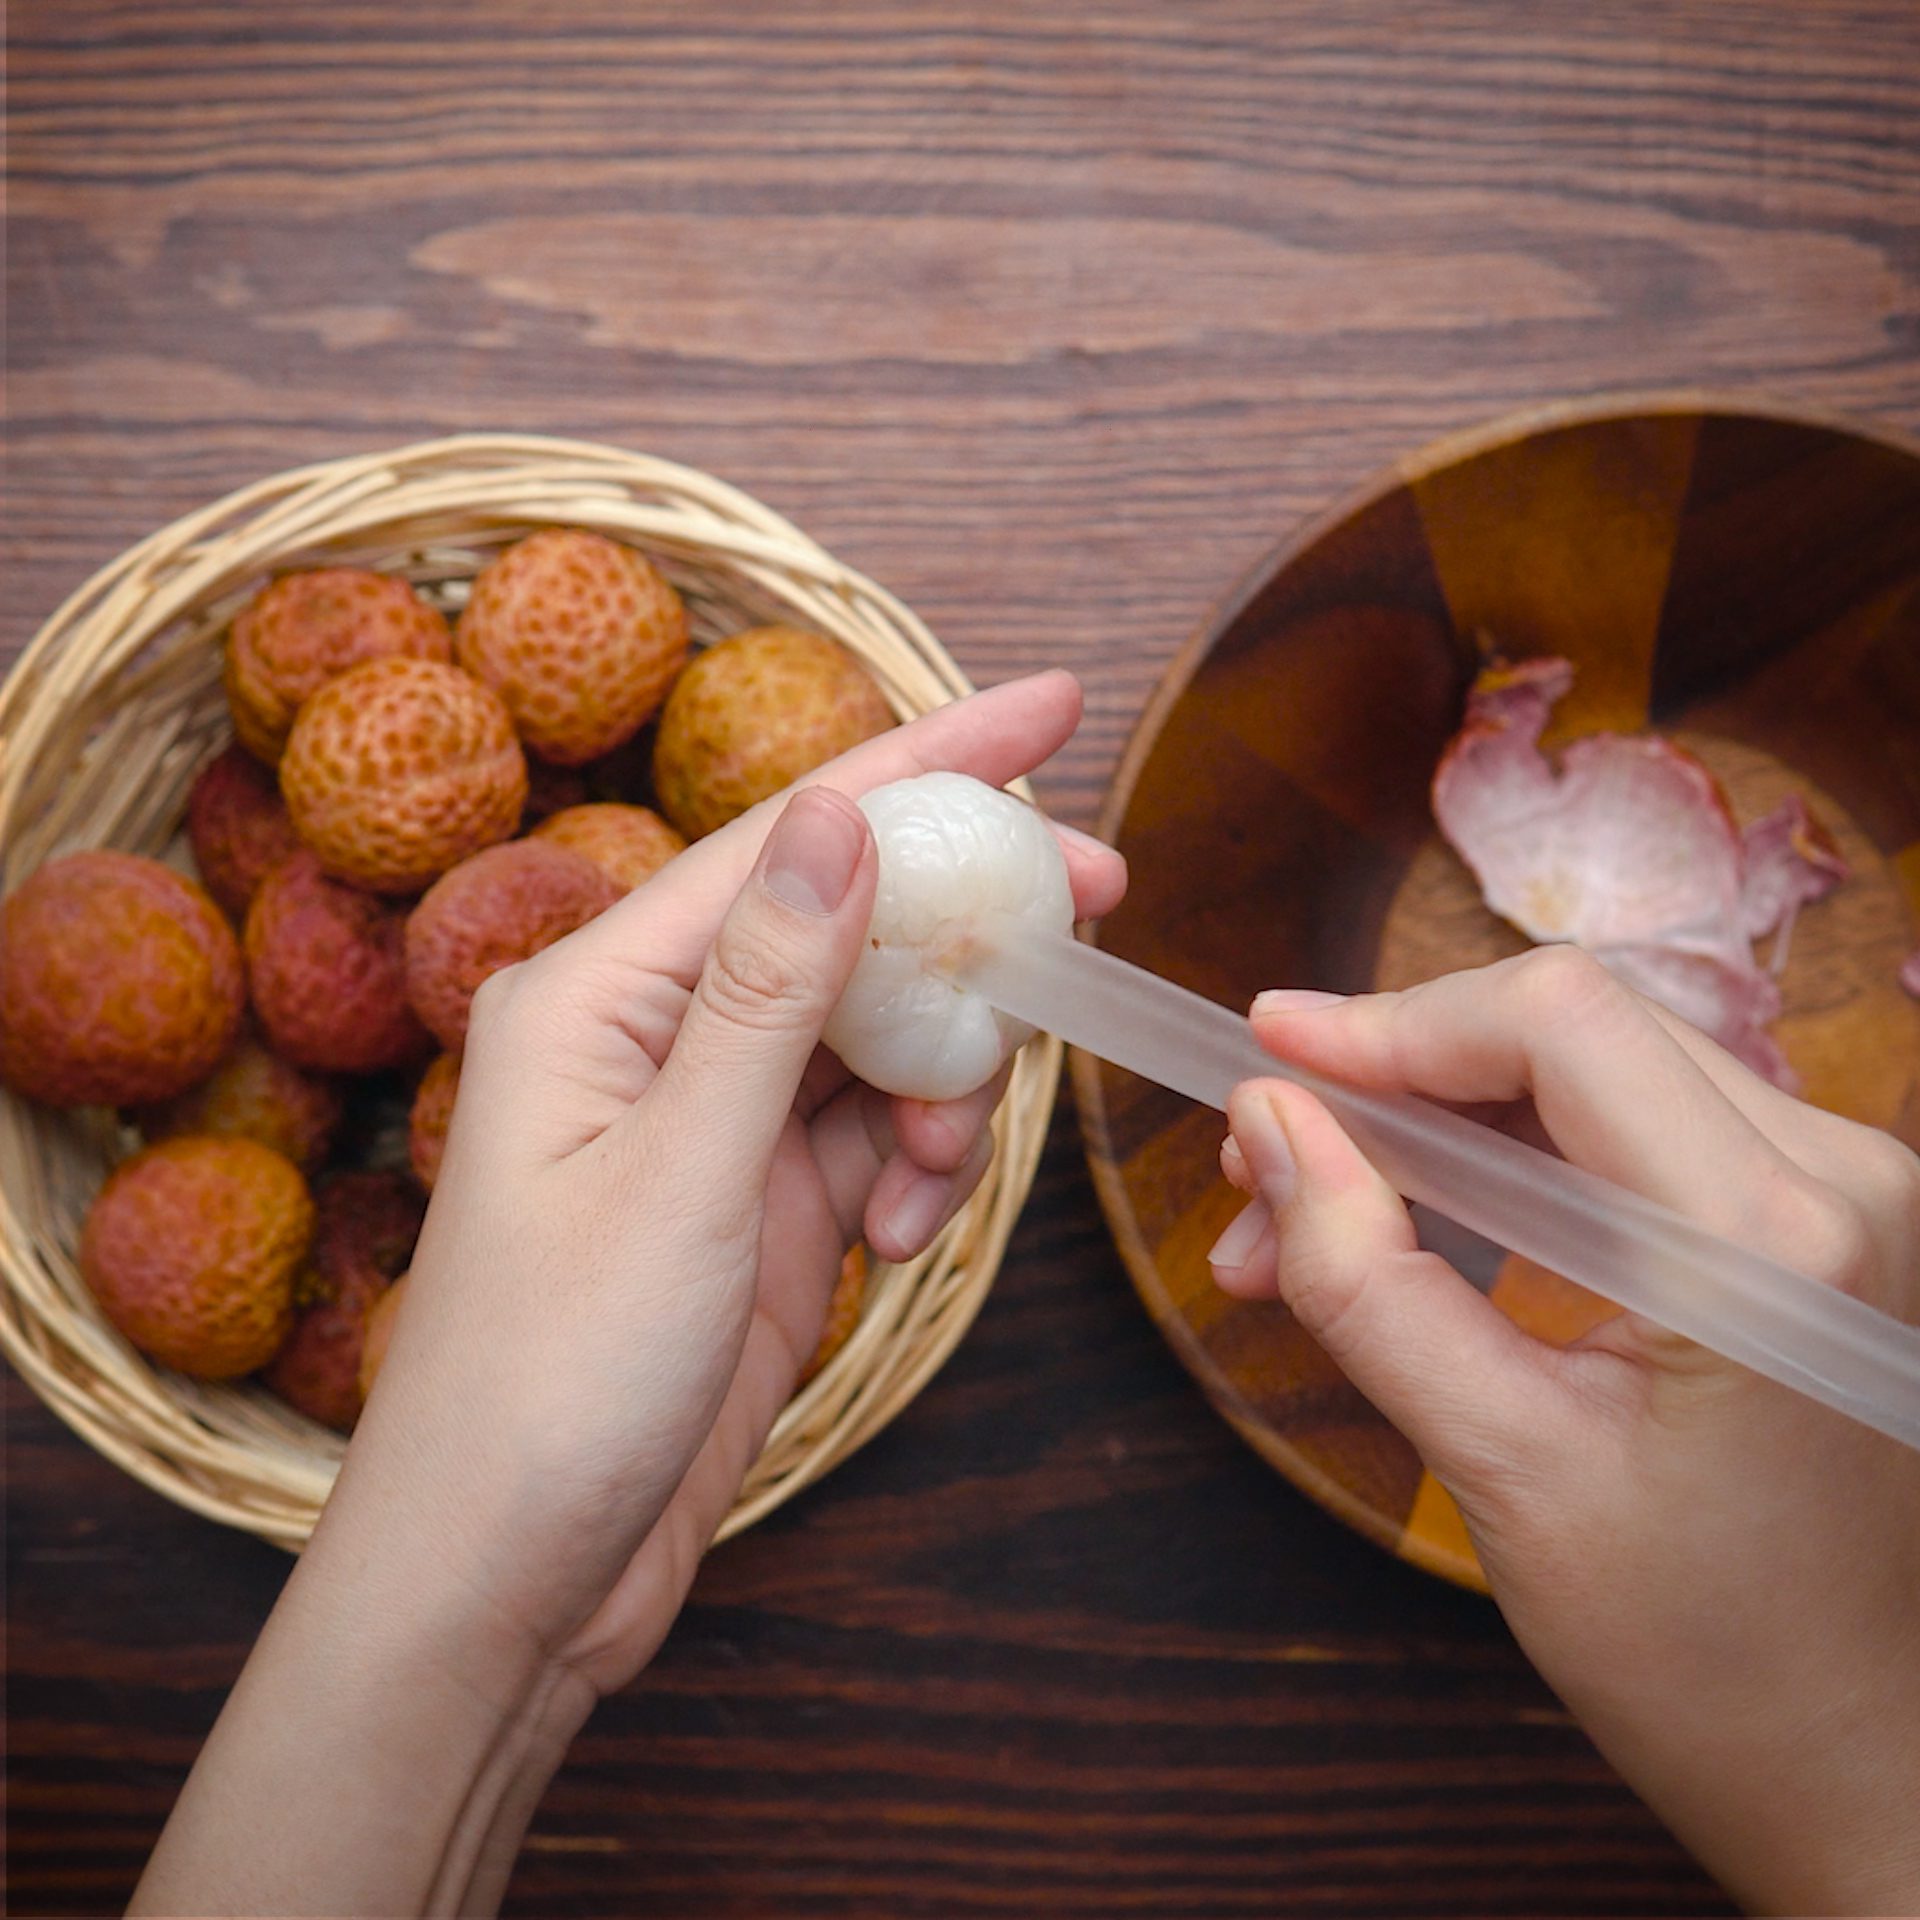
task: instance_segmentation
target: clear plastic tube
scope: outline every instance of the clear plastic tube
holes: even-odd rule
[[[1415,1096],[1384,1095],[1347,1088],[1277,1061],[1258,1046],[1244,1017],[1125,961],[1062,935],[1033,930],[1013,916],[982,914],[946,959],[946,971],[1008,1013],[1176,1092],[1224,1111],[1231,1088],[1250,1077],[1282,1077],[1308,1087],[1325,1103],[1380,1172],[1405,1196],[1633,1311],[1916,1449],[1920,1449],[1920,1330],[1758,1253],[1735,1246],[1674,1212],[1527,1144]]]

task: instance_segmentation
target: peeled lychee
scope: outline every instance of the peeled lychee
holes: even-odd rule
[[[299,705],[328,681],[366,661],[399,655],[443,662],[451,659],[451,635],[444,615],[423,601],[406,581],[356,568],[331,568],[287,574],[263,589],[234,619],[226,645],[225,682],[237,736],[244,746],[270,766],[279,759]]]
[[[527,792],[527,765],[505,706],[492,691],[455,667],[424,660],[392,657],[356,667],[327,683],[300,708],[281,763],[280,782],[296,831],[329,874],[377,892],[415,893],[464,857],[517,831]]]
[[[477,575],[455,630],[455,656],[461,666],[500,692],[528,749],[560,765],[580,765],[622,744],[653,714],[687,654],[687,622],[680,596],[644,556],[598,534],[583,530],[545,529],[508,547]]]
[[[384,1363],[394,1327],[408,1283],[408,1275],[402,1274],[373,1304],[366,1317],[358,1375],[360,1401],[364,1404]]]
[[[245,924],[245,950],[249,985],[257,1017],[275,1051],[299,1065],[334,1072],[368,1073],[412,1063],[430,1051],[430,1040],[412,1013],[406,993],[404,909],[326,877],[312,854],[302,852],[276,867],[259,889]]]
[[[893,726],[894,716],[878,686],[852,654],[817,634],[784,625],[768,625],[737,633],[699,653],[672,687],[662,716],[654,751],[653,776],[658,801],[670,820],[690,838],[697,839],[855,745]]]
[[[315,1212],[301,1173],[284,1156],[252,1140],[185,1136],[155,1144],[120,1165],[107,1179],[85,1220],[79,1246],[79,1267],[109,1320],[142,1352],[182,1372],[210,1380],[233,1378],[264,1365],[278,1349],[291,1324],[293,1279],[308,1251]]]
[[[275,777],[253,755],[237,745],[229,747],[202,769],[187,797],[186,824],[195,860],[209,893],[235,921],[242,919],[265,872],[300,847]]]
[[[821,1336],[814,1352],[800,1373],[798,1384],[803,1385],[817,1375],[851,1337],[862,1313],[869,1265],[865,1246],[857,1244],[846,1253],[830,1299]]]
[[[57,1105],[96,1103],[127,1105],[170,1098],[210,1073],[236,1036],[243,1009],[243,977],[235,935],[203,888],[155,860],[107,849],[70,854],[42,866],[0,906],[0,1079],[28,1096]]]
[[[250,1138],[275,1149],[304,1170],[323,1160],[340,1121],[342,1102],[338,1086],[277,1056],[253,1036],[245,1034],[206,1080],[171,1100],[139,1109],[135,1116],[148,1141],[184,1134]]]
[[[985,1084],[1033,1030],[945,974],[939,961],[968,938],[969,921],[983,911],[1021,916],[1035,929],[1070,934],[1075,910],[1064,855],[1044,817],[1015,797],[958,772],[937,771],[872,789],[859,802],[873,830],[880,871],[867,940],[824,1032],[825,1043],[857,1076],[887,1093],[926,1100],[956,1099]]]
[[[568,808],[551,816],[534,829],[533,838],[570,848],[598,866],[625,891],[641,885],[687,845],[685,839],[659,815],[646,807],[617,803],[596,803]]]
[[[458,1089],[460,1073],[460,1055],[445,1051],[427,1066],[415,1095],[410,1114],[408,1142],[409,1162],[422,1185],[431,1191],[437,1179]]]
[[[291,1336],[264,1375],[265,1384],[310,1418],[341,1431],[350,1430],[361,1408],[359,1373],[369,1313],[410,1260],[424,1212],[425,1198],[412,1180],[398,1172],[346,1172],[328,1179],[316,1193],[317,1217],[309,1266],[295,1285],[296,1316]]]
[[[537,953],[592,918],[621,897],[621,889],[597,865],[565,847],[533,838],[486,850],[461,863],[429,889],[406,923],[406,985],[414,1010],[445,1048],[456,1050],[464,1044],[472,997],[488,975]]]

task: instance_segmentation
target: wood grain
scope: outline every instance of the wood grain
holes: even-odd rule
[[[1152,682],[1213,601],[1290,524],[1429,437],[1546,397],[1677,382],[1747,386],[1920,427],[1920,15],[1901,0],[1606,0],[1565,13],[1516,0],[1063,6],[426,0],[399,10],[356,0],[19,0],[10,12],[9,459],[0,645],[12,650],[78,579],[155,525],[243,480],[313,459],[479,424],[579,434],[637,445],[734,477],[916,605],[977,680],[1060,660],[1086,677],[1090,720],[1046,784],[1063,813],[1088,822]],[[604,1708],[543,1811],[512,1896],[520,1913],[1181,1913],[1715,1912],[1721,1903],[1569,1725],[1483,1604],[1397,1566],[1276,1483],[1203,1406],[1130,1298],[1064,1116],[996,1297],[948,1373],[880,1443],[778,1521],[714,1556],[683,1626],[642,1685]],[[272,1554],[165,1508],[89,1454],[8,1381],[8,1899],[19,1911],[98,1912],[118,1905],[285,1569]]]

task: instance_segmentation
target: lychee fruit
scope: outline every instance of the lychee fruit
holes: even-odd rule
[[[852,747],[894,725],[894,717],[879,687],[852,654],[817,634],[786,625],[767,625],[735,634],[701,651],[674,684],[663,711],[654,749],[653,775],[656,798],[668,818],[691,839],[698,839]]]
[[[204,1081],[169,1101],[137,1109],[134,1117],[148,1141],[184,1134],[250,1138],[275,1149],[303,1169],[310,1169],[324,1159],[340,1122],[342,1103],[340,1089],[329,1080],[306,1071],[275,1054],[250,1034],[245,1034]]]
[[[633,550],[588,530],[544,529],[508,547],[477,574],[455,630],[455,659],[502,695],[524,742],[534,754],[562,765],[579,765],[606,753],[626,740],[654,713],[687,652],[687,621],[681,597],[650,562]]]
[[[344,1432],[350,1430],[360,1411],[359,1371],[369,1312],[410,1261],[425,1208],[425,1198],[412,1180],[398,1172],[345,1172],[323,1183],[315,1196],[317,1216],[309,1264],[295,1284],[295,1319],[292,1333],[263,1376],[266,1385],[311,1419]]]
[[[409,1281],[409,1275],[403,1273],[373,1304],[366,1317],[358,1375],[359,1395],[363,1406],[385,1361],[394,1327]]]
[[[532,838],[571,848],[598,866],[625,892],[637,887],[667,864],[672,857],[685,849],[686,841],[672,826],[650,808],[620,803],[596,803],[566,808],[536,826]]]
[[[869,1264],[865,1246],[858,1243],[846,1253],[830,1298],[821,1336],[813,1354],[801,1372],[798,1384],[804,1384],[818,1374],[851,1337],[863,1310]]]
[[[357,666],[321,687],[299,710],[280,765],[280,782],[296,831],[330,875],[380,893],[416,893],[464,857],[517,831],[527,792],[527,767],[507,709],[495,693],[455,667],[413,658],[388,658]]]
[[[206,1380],[229,1379],[252,1371],[271,1360],[290,1328],[294,1277],[308,1253],[315,1213],[304,1179],[286,1157],[253,1140],[184,1136],[148,1147],[112,1171],[85,1218],[79,1244],[79,1267],[110,1322],[141,1351],[168,1366]]]
[[[94,1103],[129,1105],[170,1098],[209,1074],[235,1038],[243,1011],[243,974],[233,932],[204,888],[155,860],[109,849],[68,854],[39,868],[0,906],[0,1080],[33,1098],[57,1105]]]
[[[245,749],[232,744],[200,771],[189,793],[186,810],[187,829],[197,867],[210,894],[233,919],[242,919],[261,880],[272,866],[298,849],[300,844],[273,774]]]
[[[464,1044],[472,998],[485,978],[540,951],[587,922],[621,897],[621,889],[599,867],[571,849],[534,838],[484,850],[458,865],[428,890],[405,924],[407,989],[415,1012],[446,1049],[457,1050]]]
[[[289,573],[262,589],[234,619],[227,640],[224,681],[239,742],[268,765],[278,762],[299,705],[324,684],[350,668],[373,659],[401,656],[444,662],[451,659],[451,635],[445,616],[421,599],[406,581],[359,568],[331,568]]]
[[[408,1157],[414,1172],[422,1185],[431,1191],[437,1180],[459,1085],[460,1055],[446,1051],[432,1060],[422,1077],[411,1108],[408,1139]]]
[[[331,1072],[368,1073],[415,1062],[430,1051],[430,1040],[412,1013],[406,990],[404,909],[327,877],[312,854],[303,852],[277,866],[263,883],[246,918],[245,947],[248,980],[256,1015],[273,1049],[298,1065]]]

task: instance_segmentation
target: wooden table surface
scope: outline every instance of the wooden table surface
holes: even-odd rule
[[[675,456],[743,483],[914,604],[978,681],[1061,661],[1086,679],[1089,721],[1044,784],[1067,817],[1088,819],[1150,685],[1212,600],[1283,531],[1396,454],[1487,415],[1555,396],[1678,382],[1758,390],[1920,428],[1920,11],[1907,0],[1506,0],[1253,4],[652,6],[631,0],[16,0],[11,12],[10,474],[0,643],[10,654],[75,582],[153,526],[245,480],[313,459],[481,425],[596,437]],[[541,1811],[508,1904],[519,1914],[1715,1913],[1725,1903],[1618,1782],[1523,1661],[1492,1608],[1375,1553],[1268,1474],[1211,1415],[1149,1329],[1106,1238],[1064,1104],[1036,1191],[977,1332],[914,1409],[830,1482],[709,1562],[682,1625],[642,1683],[600,1710]],[[92,1455],[8,1377],[8,1897],[16,1912],[101,1911],[121,1903],[287,1565],[276,1552],[174,1511]]]

